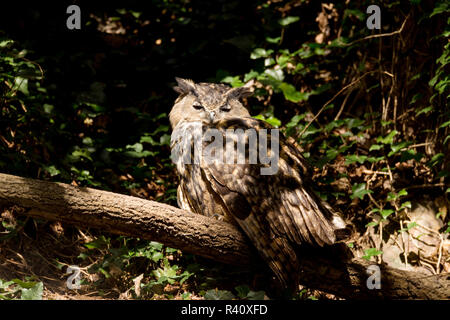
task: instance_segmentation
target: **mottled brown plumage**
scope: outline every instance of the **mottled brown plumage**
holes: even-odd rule
[[[209,216],[215,216],[238,225],[245,233],[275,274],[283,286],[292,288],[298,284],[299,262],[296,251],[299,245],[305,244],[322,246],[335,243],[337,231],[345,228],[345,223],[325,202],[318,198],[312,190],[307,165],[299,150],[280,134],[279,141],[280,148],[277,173],[273,175],[261,175],[260,167],[269,166],[261,163],[249,164],[247,152],[244,164],[231,164],[201,161],[197,164],[185,164],[178,160],[177,167],[180,178],[177,197],[179,206],[192,212]],[[169,116],[173,131],[171,145],[174,151],[179,146],[180,138],[186,135],[193,125],[200,124],[204,133],[209,128],[218,129],[224,136],[227,129],[272,129],[270,125],[263,121],[252,118],[238,99],[251,93],[248,87],[234,88],[219,84],[200,83],[196,84],[189,80],[177,79],[178,85],[175,89],[180,94]]]

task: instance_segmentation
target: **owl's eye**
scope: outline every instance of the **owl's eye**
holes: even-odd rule
[[[221,108],[220,106],[220,111],[225,112],[227,112],[231,110],[231,108],[227,103],[225,106],[224,104]]]
[[[196,101],[193,105],[193,108],[197,110],[199,110],[203,109],[203,106],[197,102]]]

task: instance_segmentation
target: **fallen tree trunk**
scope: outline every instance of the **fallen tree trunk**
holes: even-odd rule
[[[74,187],[70,185],[29,179],[0,173],[0,203],[18,205],[27,209],[24,213],[29,216],[76,225],[82,228],[97,228],[110,233],[131,236],[160,242],[172,247],[224,263],[247,266],[257,261],[256,255],[246,238],[236,227],[227,223],[195,214],[164,204],[135,197],[89,188]],[[365,299],[372,298],[399,299],[446,299],[450,297],[450,276],[444,274],[432,276],[380,266],[381,276],[381,289],[368,290],[366,282],[368,278],[367,267],[373,263],[363,260],[340,261],[324,255],[314,253],[302,256],[302,271],[301,282],[308,287],[315,288],[347,298]]]

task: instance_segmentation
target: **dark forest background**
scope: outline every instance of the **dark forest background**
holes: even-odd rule
[[[449,7],[446,1],[411,0],[407,1],[224,1],[184,0],[91,2],[73,0],[45,4],[41,1],[12,3],[0,10],[0,172],[103,189],[176,205],[176,174],[170,159],[168,114],[177,95],[172,89],[175,77],[240,86],[252,79],[256,82],[255,95],[243,101],[253,116],[266,120],[297,141],[314,169],[314,178],[322,197],[344,213],[346,219],[354,225],[354,235],[347,245],[358,255],[377,262],[397,263],[399,267],[433,273],[449,272],[449,253],[441,245],[450,231],[448,214],[450,117],[448,64],[449,60]],[[71,297],[171,299],[230,298],[251,299],[270,295],[267,283],[271,273],[264,269],[249,273],[186,254],[158,243],[104,234],[98,230],[81,231],[70,226],[24,218],[16,214],[20,208],[3,208],[0,230],[0,298],[15,298],[25,295],[55,299]],[[436,239],[428,256],[401,248],[392,262],[386,253],[398,237],[420,237],[429,222],[433,226]],[[84,267],[83,288],[75,292],[65,288],[65,267],[72,264]],[[68,30],[66,9],[71,4],[80,5],[82,15],[82,30]],[[366,7],[375,3],[381,7],[381,30],[368,30]],[[298,299],[337,298],[303,287],[293,298]],[[432,215],[425,221],[414,219],[413,213],[422,206]],[[141,274],[141,290],[139,298],[132,280]]]

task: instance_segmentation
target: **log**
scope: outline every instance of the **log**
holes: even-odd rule
[[[109,233],[130,236],[160,242],[168,246],[224,263],[245,266],[247,267],[258,262],[257,254],[244,235],[233,225],[189,212],[161,203],[121,194],[89,188],[19,177],[0,173],[0,204],[5,205],[13,204],[26,208],[23,214],[33,217],[70,224],[83,228],[97,228]],[[450,274],[430,275],[395,269],[384,265],[379,265],[381,274],[381,289],[368,289],[367,282],[368,277],[367,268],[374,263],[360,259],[342,260],[318,250],[310,251],[301,256],[301,283],[309,287],[338,295],[343,298],[360,299],[382,298],[387,299],[448,299],[450,295]]]

